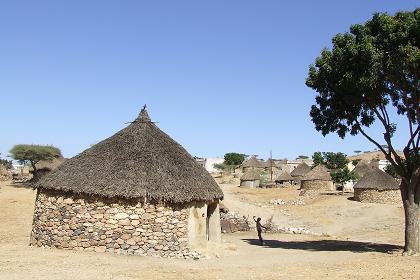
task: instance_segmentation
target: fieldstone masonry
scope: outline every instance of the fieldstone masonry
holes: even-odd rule
[[[31,239],[31,244],[36,246],[101,252],[113,252],[123,254],[127,254],[183,258],[198,257],[198,253],[188,250],[188,242],[187,222],[188,216],[188,207],[177,209],[160,204],[140,203],[136,201],[128,202],[126,200],[86,196],[77,196],[55,191],[49,191],[41,189],[38,193],[36,201]]]
[[[399,190],[377,190],[373,189],[355,188],[354,191],[354,200],[362,202],[374,203],[395,204],[402,204],[402,200],[401,195]]]

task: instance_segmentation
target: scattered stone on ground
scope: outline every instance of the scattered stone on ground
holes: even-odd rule
[[[221,212],[220,215],[221,221],[221,225],[222,233],[231,233],[239,231],[249,231],[250,229],[249,221],[247,217],[241,215],[237,212]]]

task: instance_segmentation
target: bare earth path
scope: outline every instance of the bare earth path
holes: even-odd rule
[[[372,208],[348,208],[347,201],[342,198],[327,198],[318,202],[326,204],[323,211],[317,205],[318,201],[312,204],[288,209],[292,215],[284,217],[284,222],[304,222],[314,220],[314,224],[325,230],[337,228],[337,233],[345,233],[349,237],[356,236],[360,237],[351,240],[369,240],[374,243],[351,241],[341,237],[331,238],[300,235],[272,234],[264,234],[267,241],[265,246],[255,245],[255,232],[224,235],[223,249],[218,256],[196,261],[190,260],[173,260],[144,257],[38,248],[28,246],[35,192],[29,189],[12,187],[5,183],[0,183],[0,279],[116,279],[286,279],[420,279],[420,257],[401,257],[401,233],[399,211],[395,206],[383,211],[386,215],[390,214],[392,218],[384,218],[376,225],[373,221],[382,215],[374,214],[369,219]],[[246,205],[241,202],[248,197],[230,193],[226,190],[226,205],[231,200],[240,201],[237,206],[242,207],[251,214],[263,208],[262,214],[270,215],[273,209],[259,207],[247,209]],[[355,222],[355,226],[368,223],[366,228],[352,230],[346,215],[353,217],[359,215],[365,216],[362,220]],[[383,228],[389,222],[379,235],[377,229]],[[337,202],[340,208],[329,200]],[[335,215],[339,212],[349,214]],[[374,211],[378,205],[372,205]]]

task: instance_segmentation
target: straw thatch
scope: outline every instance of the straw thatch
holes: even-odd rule
[[[244,162],[243,161],[242,167],[245,168],[262,168],[264,167],[263,163],[256,158],[256,156],[252,156],[251,158]]]
[[[355,173],[361,178],[366,174],[375,169],[378,169],[377,162],[376,163],[374,162],[369,163],[369,162],[363,160],[359,162],[358,162],[354,169],[352,171]]]
[[[163,132],[151,121],[145,108],[144,108],[137,119],[131,124],[111,137],[100,142],[71,159],[67,160],[58,168],[41,179],[34,187],[104,196],[109,197],[140,198],[175,203],[184,203],[194,201],[210,201],[223,198],[223,193],[210,174],[195,161],[181,145],[176,142]]]
[[[240,179],[242,181],[251,181],[260,180],[260,172],[256,170],[249,170],[242,175]]]
[[[276,163],[273,159],[270,158],[266,160],[263,164],[263,165],[265,168],[269,168],[271,167],[276,168],[278,167]]]
[[[316,165],[312,170],[305,174],[302,180],[308,181],[313,180],[318,180],[331,181],[332,179],[326,167],[322,165]]]
[[[311,171],[311,169],[306,163],[302,163],[298,165],[290,174],[292,177],[296,177],[303,176],[307,173]]]
[[[280,173],[277,177],[275,181],[277,182],[284,181],[292,181],[293,179],[293,178],[289,173],[284,171],[285,172]]]
[[[365,189],[388,190],[398,190],[399,186],[396,180],[391,176],[387,173],[384,172],[379,169],[373,169],[365,175],[355,184],[354,189]]]

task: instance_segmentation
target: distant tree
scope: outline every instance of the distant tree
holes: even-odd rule
[[[224,156],[224,164],[226,165],[237,166],[241,164],[245,159],[245,155],[243,154],[232,152],[230,153],[226,153]]]
[[[328,169],[333,170],[342,169],[346,167],[349,162],[346,155],[340,152],[336,153],[332,152],[325,152],[323,154],[325,165]]]
[[[352,151],[356,154],[359,154],[363,151],[359,150]]]
[[[55,158],[62,157],[61,150],[53,146],[31,145],[15,145],[10,151],[11,156],[15,159],[23,163],[29,163],[33,169],[33,174],[35,178],[38,175],[36,165],[39,161],[44,160],[50,161]]]
[[[300,155],[299,154],[298,159],[308,159],[309,157],[305,155]]]
[[[12,169],[13,165],[12,166],[12,161],[10,160],[2,159],[1,156],[1,152],[0,154],[0,165],[2,165],[7,169]]]
[[[419,68],[420,62],[420,8],[410,12],[399,12],[393,16],[383,13],[376,13],[372,19],[363,24],[352,25],[350,31],[334,36],[332,50],[324,49],[310,68],[306,85],[317,91],[316,104],[312,106],[310,114],[317,130],[323,134],[336,133],[343,139],[347,134],[355,135],[360,133],[383,153],[402,180],[400,187],[405,215],[405,239],[404,254],[411,255],[420,253],[419,209],[420,197],[420,73]],[[407,141],[403,150],[404,159],[397,153],[392,140],[397,127],[391,118],[396,114],[389,114],[390,109],[406,120],[408,129],[403,131],[407,136]],[[384,149],[378,140],[369,135],[366,128],[371,126],[377,120],[383,127],[383,138],[389,149]]]
[[[336,170],[331,172],[331,176],[332,180],[336,183],[343,184],[346,182],[353,180],[357,180],[358,178],[357,174],[349,170],[347,166],[344,167],[344,168]]]
[[[213,167],[221,172],[224,171],[225,171],[226,167],[227,166],[223,163],[216,163],[212,165],[214,166]]]
[[[312,157],[314,164],[314,166],[322,164],[325,164],[324,159],[324,158],[321,152],[315,152]]]
[[[314,164],[316,165],[321,164],[325,166],[332,171],[330,173],[334,183],[342,184],[351,180],[357,179],[357,175],[353,172],[348,169],[347,165],[349,161],[344,153],[338,152],[339,153],[329,152],[315,152],[313,156]]]

